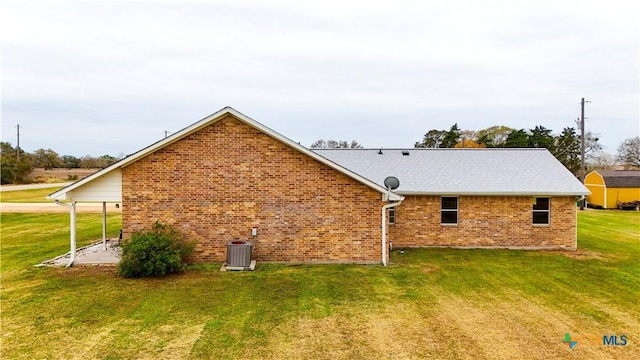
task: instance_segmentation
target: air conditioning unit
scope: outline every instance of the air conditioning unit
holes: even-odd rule
[[[252,242],[241,240],[233,240],[235,241],[228,242],[227,245],[226,268],[230,270],[234,269],[239,270],[245,270],[250,268],[252,264],[251,256],[254,246]]]

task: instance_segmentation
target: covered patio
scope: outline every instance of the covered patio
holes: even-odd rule
[[[74,265],[86,265],[117,264],[119,260],[119,247],[114,246],[115,241],[119,244],[122,235],[113,239],[107,238],[107,203],[112,203],[119,208],[122,201],[122,174],[119,168],[115,168],[112,172],[98,172],[57,191],[47,196],[49,200],[54,200],[56,204],[68,209],[70,213],[70,252],[50,261],[65,261],[67,267]],[[93,245],[76,249],[76,227],[77,203],[102,203],[102,239]]]

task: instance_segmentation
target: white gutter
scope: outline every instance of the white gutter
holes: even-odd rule
[[[552,196],[556,197],[569,196],[585,196],[591,193],[587,190],[586,192],[512,192],[449,192],[445,191],[435,192],[411,191],[397,191],[396,194],[404,196],[410,195],[423,196],[516,196],[520,197],[541,196]]]
[[[402,199],[400,201],[387,204],[382,206],[382,212],[381,210],[382,216],[382,262],[383,266],[387,266],[386,239],[386,222],[387,224],[386,213],[387,209],[398,206],[402,203]]]
[[[75,201],[70,204],[64,203],[57,200],[55,202],[56,204],[70,209],[70,258],[69,262],[66,267],[72,266],[75,260],[76,254],[76,203]]]

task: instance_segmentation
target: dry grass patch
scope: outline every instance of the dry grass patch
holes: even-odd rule
[[[588,250],[584,249],[578,249],[574,251],[560,250],[545,250],[540,252],[557,255],[562,255],[573,259],[584,260],[593,259],[602,260],[606,260],[602,253]]]
[[[368,359],[372,358],[393,359],[421,359],[437,354],[439,346],[421,320],[423,315],[412,303],[380,303],[377,308],[358,308],[340,309],[339,314],[318,318],[308,318],[292,319],[277,327],[268,341],[268,352],[273,358],[320,359]]]
[[[485,296],[480,300],[470,300],[448,294],[440,294],[437,309],[439,325],[449,330],[447,336],[460,339],[460,347],[464,349],[464,354],[455,354],[465,358],[482,359],[512,359],[516,358],[543,359],[561,358],[584,359],[610,359],[615,350],[584,345],[571,351],[560,344],[564,332],[582,333],[582,329],[592,329],[599,326],[593,323],[581,324],[570,316],[533,302],[519,295],[494,297]]]
[[[430,273],[435,272],[439,270],[439,267],[434,265],[427,266],[423,267],[421,271],[423,273]]]

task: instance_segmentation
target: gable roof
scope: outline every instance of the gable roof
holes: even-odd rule
[[[640,187],[640,170],[610,170],[604,171],[594,171],[602,176],[607,187],[618,188],[635,188]]]
[[[189,126],[115,163],[110,166],[72,184],[47,196],[48,199],[57,200],[90,201],[99,201],[96,197],[96,184],[105,184],[104,179],[120,176],[121,181],[121,168],[173,143],[212,124],[228,115],[231,115],[248,125],[253,127],[273,138],[310,157],[383,194],[387,194],[387,189],[383,186],[368,179],[336,163],[331,161],[267,127],[228,106]],[[112,195],[105,197],[105,201],[113,201],[116,197],[112,192],[118,189],[121,202],[121,182],[110,181]],[[402,200],[402,196],[392,193],[389,200]],[[89,194],[76,198],[69,195],[80,194]]]
[[[312,149],[317,153],[381,185],[387,176],[395,176],[400,180],[400,187],[393,192],[404,195],[418,194],[423,195],[550,195],[580,196],[589,194],[589,190],[546,149],[412,149]]]

